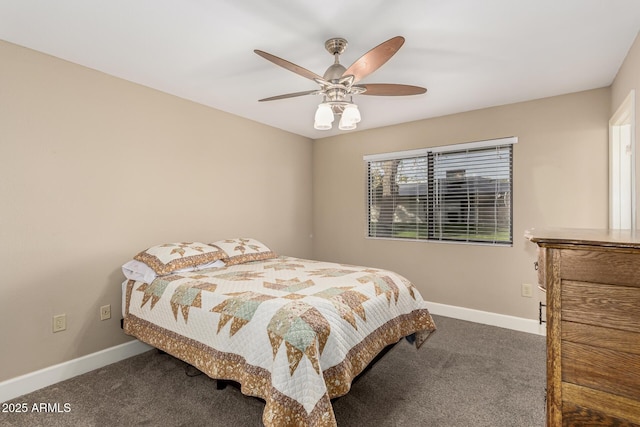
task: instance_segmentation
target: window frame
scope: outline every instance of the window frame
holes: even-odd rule
[[[365,235],[367,239],[384,240],[395,240],[417,242],[425,242],[482,245],[495,246],[513,246],[513,147],[518,141],[518,137],[509,137],[455,144],[386,153],[373,154],[362,156],[365,163],[365,210],[366,208]],[[434,184],[437,180],[432,169],[434,156],[444,155],[467,151],[466,156],[471,151],[501,147],[509,145],[509,197],[508,226],[509,240],[482,240],[474,239],[472,234],[466,233],[466,239],[438,238],[433,238],[432,231],[434,225],[433,220],[435,213],[433,206]],[[425,203],[426,209],[425,215],[427,220],[424,226],[427,234],[422,236],[420,226],[416,225],[416,237],[376,236],[372,234],[372,188],[371,163],[393,160],[401,161],[405,159],[419,158],[424,157],[427,164],[426,169],[419,171],[427,174],[427,182],[415,184],[429,187],[425,202],[421,202],[418,197],[415,208],[419,209],[419,203]],[[398,207],[394,205],[394,212]],[[466,225],[473,224],[467,221]],[[444,226],[440,221],[439,226]],[[415,195],[419,197],[419,192]]]

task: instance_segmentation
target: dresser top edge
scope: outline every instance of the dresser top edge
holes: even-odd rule
[[[528,230],[524,234],[525,238],[541,247],[560,247],[567,246],[604,247],[632,249],[640,249],[640,232],[633,230],[598,229],[570,228],[533,228]]]

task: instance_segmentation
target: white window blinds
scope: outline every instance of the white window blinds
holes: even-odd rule
[[[518,138],[511,137],[501,139],[402,152],[371,155],[364,158],[367,163],[368,237],[498,244],[512,244],[512,147]]]

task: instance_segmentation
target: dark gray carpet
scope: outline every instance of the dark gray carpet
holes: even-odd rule
[[[523,427],[544,426],[545,354],[545,338],[540,336],[438,316],[434,316],[438,330],[418,351],[406,342],[401,342],[354,385],[350,393],[334,402],[334,409],[339,426],[432,426],[437,427],[456,426],[493,427],[506,426]],[[191,377],[185,373],[193,373],[188,366],[168,355],[151,351],[14,399],[11,403],[27,403],[30,412],[19,414],[0,413],[0,426],[260,426],[264,404],[261,400],[244,396],[234,387],[216,391],[215,381],[203,375]],[[61,412],[68,403],[70,412],[54,413],[33,413],[30,409],[34,403],[59,403]]]

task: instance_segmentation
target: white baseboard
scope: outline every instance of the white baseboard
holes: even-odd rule
[[[431,302],[427,302],[428,309],[432,314],[489,325],[524,332],[546,336],[546,324],[540,325],[537,320],[523,318],[476,310],[467,308]]]
[[[0,383],[0,402],[4,402],[45,387],[119,361],[142,353],[153,348],[137,340],[134,340],[129,342],[119,345],[46,368],[1,382]]]
[[[8,380],[0,382],[0,402],[4,402],[45,387],[54,384],[150,350],[153,348],[137,340],[129,342],[24,375]],[[542,335],[546,334],[545,324],[539,325],[538,321],[488,312],[437,303],[428,302],[427,306],[432,314],[525,332]]]

